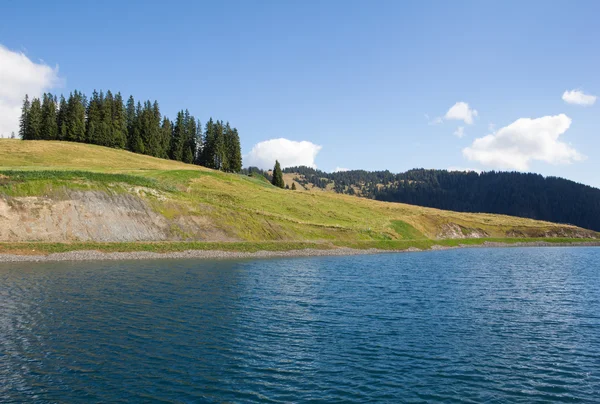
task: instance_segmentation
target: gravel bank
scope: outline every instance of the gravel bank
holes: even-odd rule
[[[417,252],[423,250],[413,247],[403,250],[359,249],[344,248],[326,250],[314,249],[308,249],[284,251],[261,251],[253,253],[210,250],[191,250],[180,252],[163,253],[143,252],[122,252],[106,253],[97,251],[85,250],[45,255],[26,255],[0,254],[0,262],[42,262],[75,261],[120,260],[174,259],[232,259],[255,258],[288,257],[340,256],[363,255],[385,253]],[[537,242],[500,243],[496,242],[488,242],[478,245],[461,245],[454,247],[435,245],[430,250],[447,250],[461,248],[519,247],[545,247],[600,246],[600,242],[563,243]]]
[[[289,257],[337,256],[341,256],[371,254],[382,253],[388,251],[374,249],[362,250],[347,248],[338,248],[329,250],[309,249],[282,251],[260,251],[253,253],[210,250],[191,250],[180,252],[161,253],[145,252],[122,252],[106,253],[97,251],[85,250],[62,253],[57,253],[46,255],[26,255],[0,254],[0,262],[34,262],[67,261],[113,260],[135,260],[158,259],[229,259],[252,258]]]

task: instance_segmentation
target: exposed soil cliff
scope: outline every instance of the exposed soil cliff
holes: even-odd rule
[[[199,240],[221,241],[233,239],[217,228],[209,219],[200,216],[186,217],[179,216],[175,219],[169,220],[152,210],[148,203],[141,197],[125,193],[110,194],[99,191],[70,191],[65,198],[55,199],[47,197],[0,197],[0,241],[36,241],[57,242],[80,241],[123,241],[156,241],[190,239]]]

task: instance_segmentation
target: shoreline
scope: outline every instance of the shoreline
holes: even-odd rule
[[[171,259],[189,259],[212,260],[246,259],[284,258],[369,255],[391,253],[402,253],[417,252],[440,251],[469,248],[504,248],[527,247],[600,247],[600,241],[572,242],[555,242],[539,241],[507,243],[503,242],[486,241],[480,244],[461,244],[454,246],[447,246],[436,244],[427,249],[421,249],[414,247],[409,247],[405,249],[379,249],[375,248],[363,249],[344,247],[329,249],[322,249],[312,248],[277,251],[264,250],[252,252],[213,250],[190,250],[175,252],[162,252],[164,253],[142,251],[124,252],[103,252],[95,250],[79,250],[41,255],[25,255],[0,253],[0,263],[33,262],[67,262],[104,261],[148,260]]]

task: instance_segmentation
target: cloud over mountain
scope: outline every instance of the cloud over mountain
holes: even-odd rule
[[[541,161],[552,164],[567,164],[585,159],[583,155],[566,143],[560,141],[559,137],[567,131],[571,124],[571,119],[563,113],[555,116],[546,116],[534,119],[528,118],[521,118],[509,125],[498,130],[494,133],[475,140],[470,147],[463,149],[463,154],[469,161],[476,161],[487,167],[502,169],[508,169],[524,171],[528,169],[531,161]]]

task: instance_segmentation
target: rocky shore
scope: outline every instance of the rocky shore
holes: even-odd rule
[[[77,261],[118,260],[180,259],[240,259],[289,257],[342,256],[362,255],[386,253],[417,252],[423,250],[413,247],[403,250],[357,249],[342,247],[333,249],[308,249],[281,251],[240,252],[211,250],[191,250],[179,252],[160,253],[148,252],[115,252],[107,253],[90,250],[84,250],[44,255],[32,255],[0,254],[0,262],[44,262]],[[487,242],[477,245],[471,245],[447,246],[435,245],[428,251],[445,250],[464,248],[495,248],[518,247],[562,247],[585,246],[600,246],[600,242],[555,243],[540,241],[530,242],[504,243],[496,242]]]
[[[338,248],[336,249],[308,249],[284,251],[260,251],[251,253],[247,252],[241,252],[210,250],[191,250],[179,252],[160,253],[148,252],[116,252],[106,253],[97,251],[85,250],[51,254],[47,255],[28,255],[0,254],[0,262],[45,262],[68,261],[123,260],[171,259],[233,259],[256,258],[285,257],[341,256],[371,254],[386,252],[388,251],[373,249],[363,250],[347,248]]]

